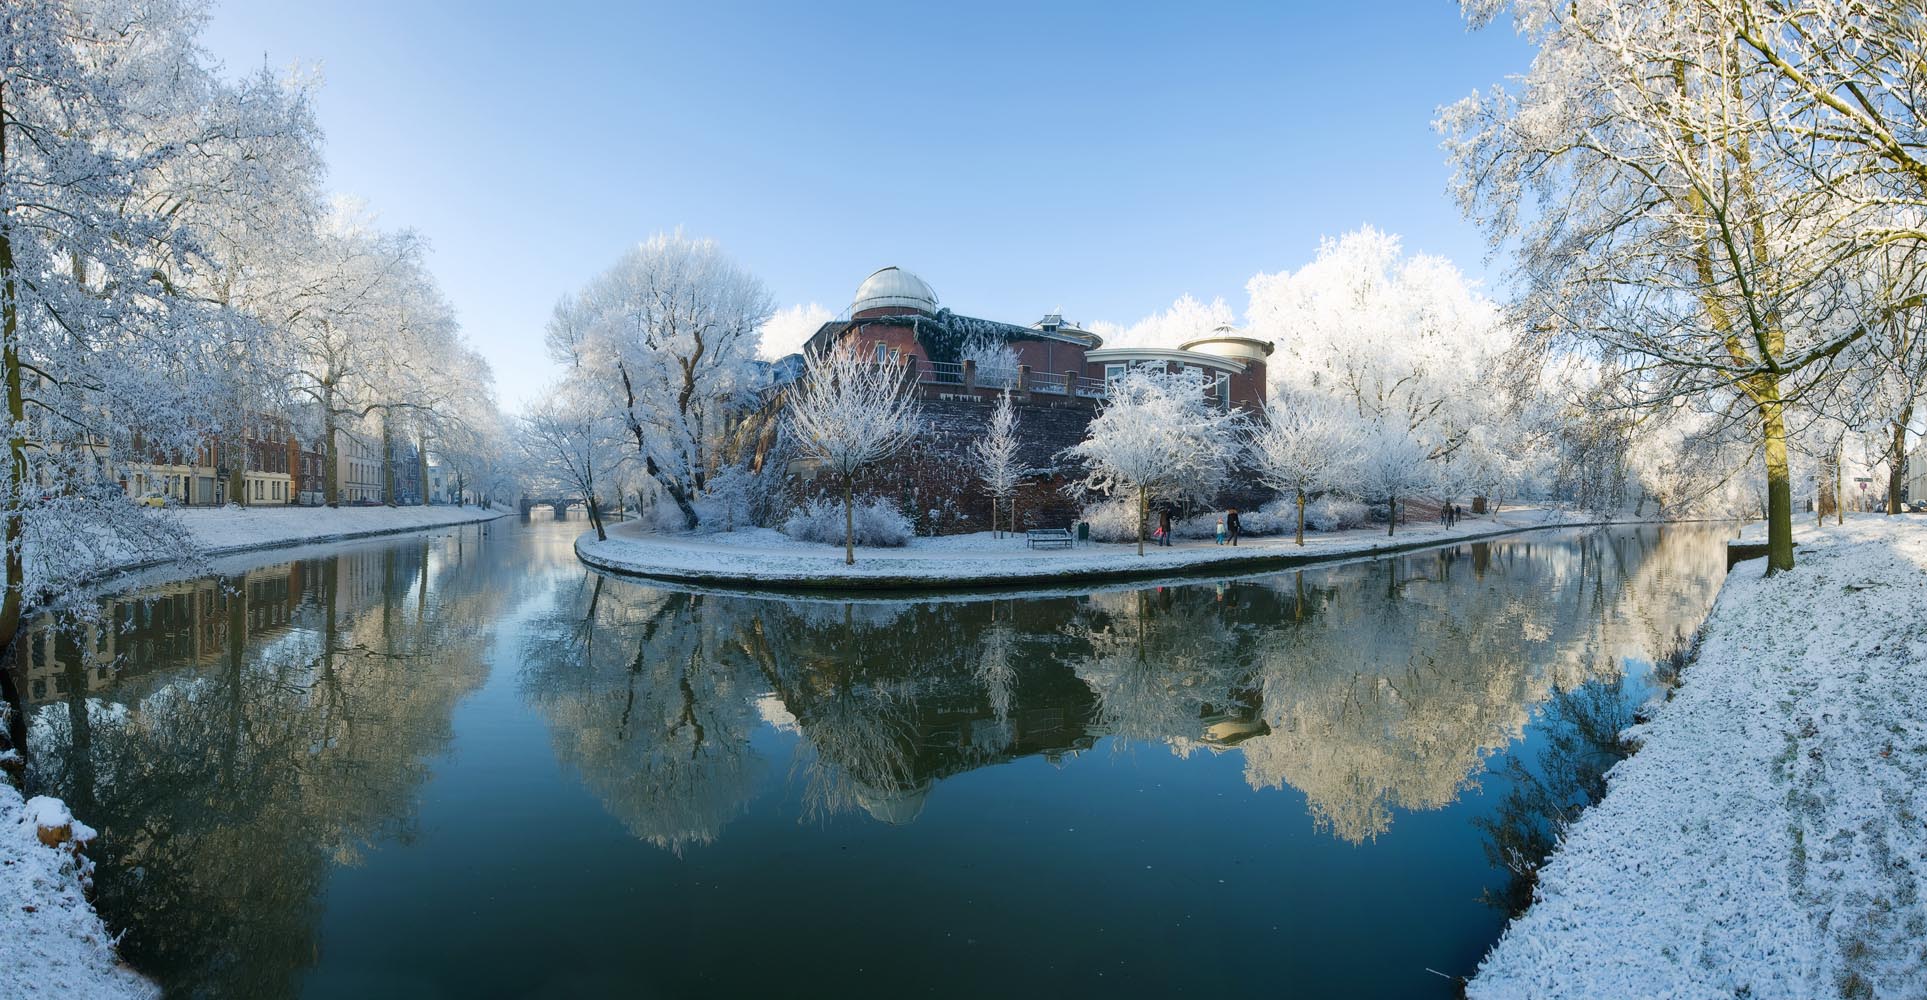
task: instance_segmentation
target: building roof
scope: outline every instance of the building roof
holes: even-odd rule
[[[937,295],[929,285],[917,276],[896,266],[888,266],[873,272],[859,287],[850,307],[850,315],[855,315],[868,310],[883,308],[905,309],[925,314],[935,314],[939,308]]]
[[[1086,355],[1087,361],[1095,363],[1168,362],[1192,365],[1234,373],[1244,372],[1247,366],[1242,360],[1192,350],[1149,347],[1115,347],[1088,351]]]

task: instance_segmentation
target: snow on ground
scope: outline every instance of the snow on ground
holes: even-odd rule
[[[1606,798],[1570,828],[1560,849],[1541,871],[1536,900],[1495,945],[1468,991],[1473,1000],[1561,997],[1927,998],[1927,516],[1860,515],[1802,533],[1796,570],[1764,579],[1762,559],[1737,565],[1723,588],[1682,686],[1652,722],[1633,730],[1641,749],[1613,770]]]
[[[1175,574],[1206,568],[1235,572],[1247,567],[1369,556],[1378,551],[1564,524],[1598,523],[1597,515],[1532,508],[1509,508],[1497,517],[1466,517],[1451,529],[1436,523],[1412,523],[1388,538],[1382,527],[1308,534],[1301,549],[1290,535],[1242,538],[1239,547],[1219,546],[1212,540],[1179,540],[1167,548],[1146,543],[1144,557],[1137,556],[1135,543],[1088,543],[1069,549],[1029,549],[1022,533],[995,539],[989,532],[915,539],[902,548],[857,547],[855,566],[845,566],[843,547],[797,541],[767,527],[687,536],[647,532],[639,521],[609,525],[609,540],[598,542],[589,532],[575,542],[579,557],[598,568],[687,582],[774,586],[862,586],[997,585],[1021,581]]]
[[[504,516],[505,512],[472,506],[435,505],[394,507],[297,507],[293,506],[192,508],[172,512],[188,528],[206,555],[216,555],[256,548],[359,537],[369,535],[478,522]]]
[[[91,864],[68,849],[44,846],[37,837],[37,825],[55,826],[73,821],[60,801],[40,796],[25,802],[12,786],[0,779],[0,993],[11,999],[157,997],[159,990],[118,962],[111,936],[84,895]],[[75,833],[84,837],[92,834],[83,825],[74,824]]]

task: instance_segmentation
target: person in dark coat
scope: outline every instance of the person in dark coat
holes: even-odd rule
[[[1226,526],[1230,544],[1235,547],[1238,543],[1241,528],[1238,510],[1234,509],[1228,510],[1226,517]]]
[[[1168,546],[1172,545],[1171,534],[1172,521],[1170,507],[1161,507],[1159,513],[1157,535],[1159,545]]]

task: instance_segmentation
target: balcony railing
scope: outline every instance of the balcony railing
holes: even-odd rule
[[[916,376],[918,382],[927,385],[963,387],[969,385],[974,389],[991,391],[1014,390],[1087,399],[1105,399],[1108,395],[1106,380],[1069,373],[1057,373],[1004,366],[966,368],[965,363],[924,361],[918,360]]]

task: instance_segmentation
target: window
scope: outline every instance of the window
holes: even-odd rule
[[[874,355],[875,363],[880,364],[885,364],[888,356],[888,350],[887,345],[883,342],[879,341],[874,344]]]
[[[1107,363],[1104,367],[1104,378],[1107,383],[1122,378],[1126,371],[1126,365],[1121,363]]]

